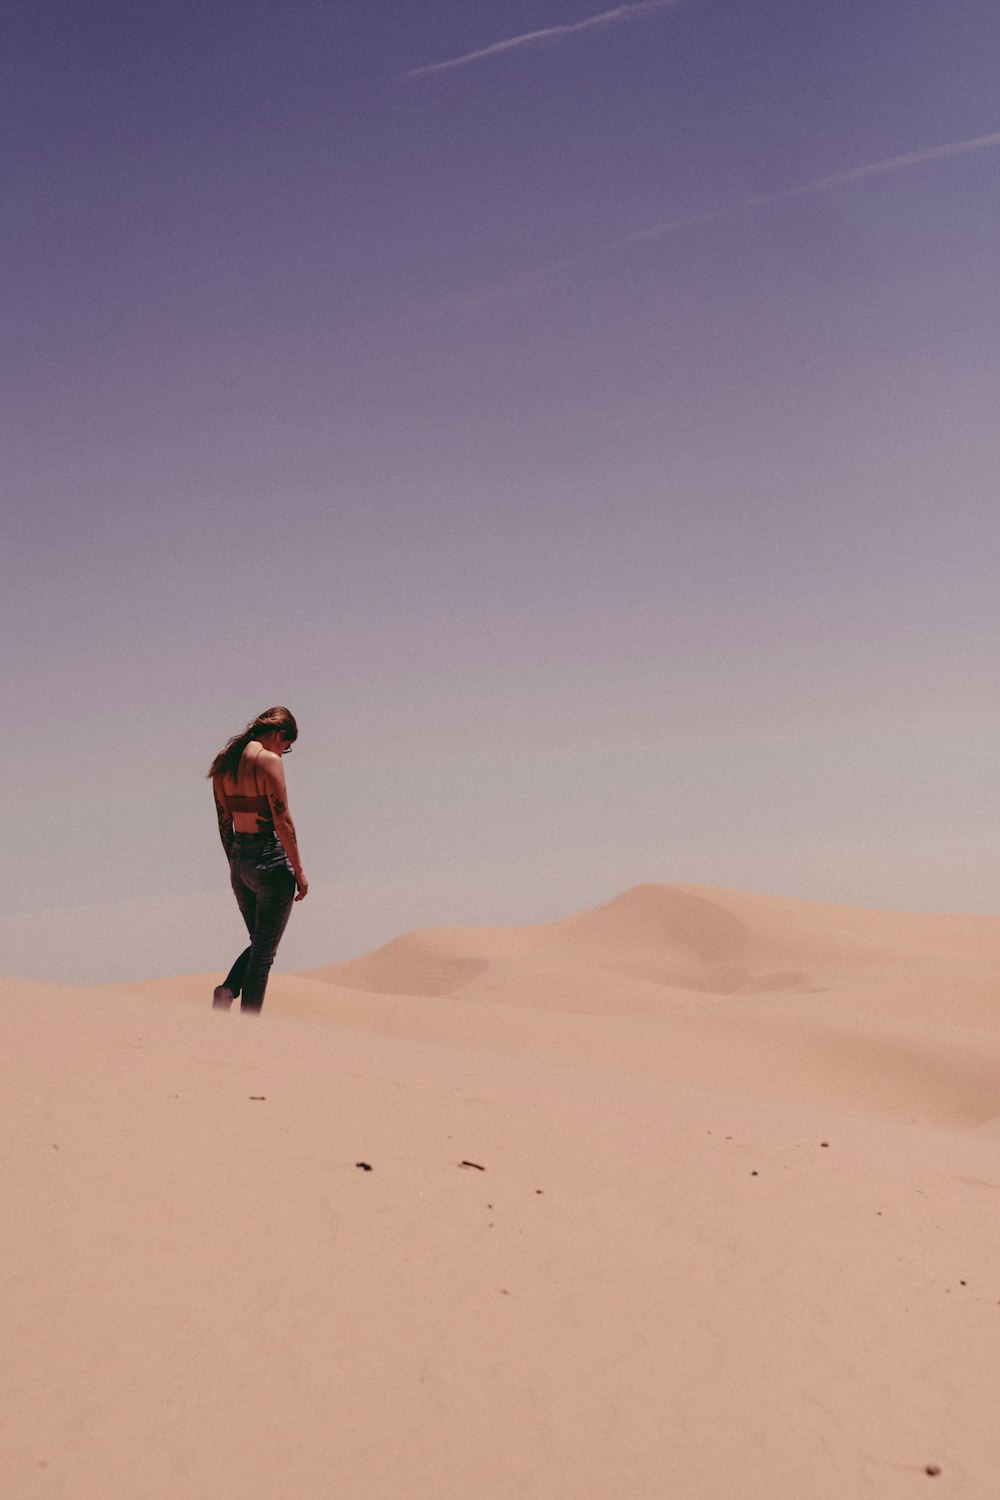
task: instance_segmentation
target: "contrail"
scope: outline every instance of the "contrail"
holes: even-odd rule
[[[633,244],[661,237],[695,225],[727,217],[754,208],[769,204],[789,195],[788,191],[774,194],[741,199],[718,208],[684,215],[635,230],[598,246],[590,254],[596,254],[627,247]]]
[[[462,55],[414,68],[399,76],[405,78],[414,78],[461,67],[518,48],[561,38],[584,31],[626,22],[683,2],[681,0],[633,0],[633,2],[619,5],[613,9],[578,21],[549,27],[512,37]]]
[[[929,162],[971,153],[981,150],[1000,147],[1000,131],[968,140],[944,144],[848,169],[804,184],[772,193],[740,199],[718,208],[684,215],[641,228],[601,244],[569,261],[564,261],[528,274],[541,275],[579,263],[591,256],[626,247],[636,243],[665,236],[691,226],[772,204],[802,194],[823,191],[833,187],[870,177],[905,170]]]
[[[817,191],[863,178],[907,169],[924,163],[1000,146],[1000,131],[964,141],[943,144],[836,173],[791,191],[801,192]]]
[[[716,209],[690,214],[644,227],[602,244],[589,253],[595,254],[626,247],[635,243],[664,236],[686,227],[775,203],[801,194],[824,191],[833,187],[870,177],[905,170],[925,163],[992,148],[1000,147],[1000,131],[968,140],[944,144],[844,170],[795,187],[780,190],[774,193],[742,199]]]
[[[683,215],[640,228],[594,246],[574,256],[518,273],[500,282],[441,299],[420,309],[417,316],[423,318],[436,312],[472,310],[495,301],[528,295],[549,285],[552,278],[586,263],[601,255],[672,234],[696,225],[725,218],[805,194],[819,192],[866,178],[906,170],[925,163],[1000,147],[1000,131],[967,140],[943,144],[852,168],[773,193],[740,199],[717,208]]]

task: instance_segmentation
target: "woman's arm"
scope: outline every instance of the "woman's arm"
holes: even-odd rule
[[[221,777],[217,776],[213,778],[213,789],[220,836],[228,860],[233,844],[234,834],[232,817],[221,783]]]
[[[261,773],[277,833],[292,865],[298,887],[296,900],[300,900],[308,893],[308,882],[303,871],[294,824],[288,808],[284,772],[281,756],[262,750],[257,762]]]

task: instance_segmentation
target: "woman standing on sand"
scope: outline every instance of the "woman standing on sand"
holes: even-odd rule
[[[242,1011],[260,1013],[270,970],[293,903],[306,897],[309,885],[302,868],[294,825],[288,809],[282,758],[289,753],[298,733],[295,718],[288,709],[277,705],[260,714],[216,755],[208,774],[213,784],[220,836],[230,864],[232,886],[252,942],[236,960],[225,980],[214,990],[213,1007],[228,1009],[235,996],[242,994]]]

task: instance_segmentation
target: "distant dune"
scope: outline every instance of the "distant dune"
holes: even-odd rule
[[[647,884],[567,920],[526,927],[436,928],[407,934],[362,958],[301,974],[275,974],[262,1018],[210,1011],[214,974],[85,989],[0,980],[0,1182],[4,1195],[0,1329],[7,1383],[0,1422],[0,1492],[25,1500],[140,1495],[146,1500],[257,1500],[334,1494],[360,1500],[854,1500],[900,1500],[935,1480],[942,1494],[992,1495],[1000,1456],[993,1397],[1000,1368],[1000,1287],[994,1241],[1000,1170],[1000,918],[895,914],[690,886]]]
[[[645,1074],[795,1098],[834,1097],[842,1107],[965,1124],[984,1124],[1000,1113],[995,1084],[1000,1072],[1000,918],[890,913],[690,886],[644,885],[567,920],[521,928],[442,928],[407,934],[364,958],[306,972],[303,977],[336,988],[328,1001],[339,1017],[397,1033],[469,1040],[487,1035],[492,1043],[600,1064],[613,1060]],[[549,1016],[503,1016],[506,1007]]]
[[[603,905],[562,921],[520,928],[442,928],[407,934],[364,958],[306,972],[311,977],[355,990],[430,996],[467,992],[486,981],[492,991],[496,978],[553,966],[639,980],[665,988],[714,995],[795,990],[803,994],[858,974],[934,966],[949,971],[1000,964],[1000,917],[934,916],[892,913],[691,886],[643,885],[629,890]]]

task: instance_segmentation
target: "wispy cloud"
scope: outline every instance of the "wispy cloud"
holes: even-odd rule
[[[867,178],[911,169],[926,163],[1000,147],[1000,131],[963,141],[946,143],[852,168],[769,194],[743,198],[717,208],[664,220],[601,243],[577,255],[519,273],[500,282],[442,299],[421,309],[419,316],[424,317],[439,311],[472,311],[494,302],[523,297],[544,288],[562,273],[586,263],[601,255],[676,233],[692,226],[726,218],[805,194],[821,192]]]
[[[797,192],[818,191],[863,178],[905,170],[925,163],[993,148],[1000,147],[1000,131],[967,140],[930,147],[920,151],[885,159],[830,175],[791,191]]]
[[[425,323],[434,321],[440,315],[476,313],[491,305],[514,302],[531,296],[552,284],[560,274],[584,263],[593,252],[588,252],[579,256],[571,257],[536,268],[516,273],[500,281],[483,286],[475,286],[439,297],[412,307],[403,317],[403,323]]]
[[[402,74],[403,78],[413,78],[458,68],[519,48],[561,39],[590,30],[625,23],[678,4],[683,0],[632,0],[607,11],[578,21],[544,28],[505,39],[468,53],[417,67]]]
[[[623,248],[633,244],[667,235],[692,225],[723,218],[755,208],[769,205],[798,195],[823,191],[866,178],[906,170],[930,162],[1000,147],[1000,131],[963,141],[948,143],[858,166],[774,193],[741,199],[715,209],[663,221],[634,231],[598,246],[591,254]]]
[[[635,230],[602,244],[590,253],[596,254],[629,247],[634,244],[666,236],[692,226],[724,218],[774,202],[789,195],[786,191],[777,194],[758,196],[738,200],[718,208],[680,216]]]

